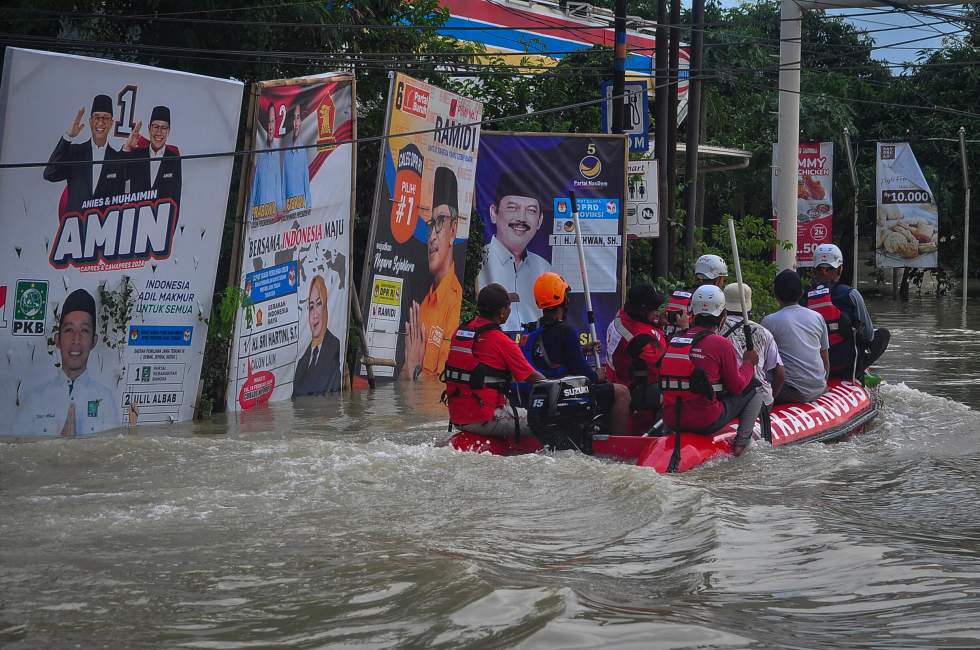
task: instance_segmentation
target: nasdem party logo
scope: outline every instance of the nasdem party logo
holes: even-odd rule
[[[583,177],[590,180],[595,178],[602,172],[602,164],[598,157],[594,155],[587,155],[580,161],[579,170]]]

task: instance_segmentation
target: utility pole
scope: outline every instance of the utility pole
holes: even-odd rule
[[[677,119],[679,98],[678,93],[679,69],[680,22],[681,0],[671,0],[670,15],[670,39],[668,55],[669,59],[668,68],[669,79],[668,92],[668,148],[666,160],[667,166],[667,176],[666,180],[668,193],[666,199],[668,219],[673,219],[676,214],[676,205],[677,171],[676,160],[678,125]],[[678,241],[675,228],[669,228],[670,238],[669,244],[670,250],[669,266],[672,271],[678,270],[676,262]],[[662,195],[661,202],[665,201]]]
[[[963,285],[963,301],[964,319],[968,295],[967,287],[968,279],[969,253],[970,231],[970,209],[971,189],[966,151],[965,132],[965,128],[961,126],[959,130],[959,137],[965,195],[964,196],[965,203],[964,210],[964,239],[963,248],[964,252],[962,281]]]
[[[660,227],[660,236],[655,240],[654,253],[654,277],[666,277],[668,273],[670,235],[666,217],[667,175],[666,167],[668,130],[668,121],[669,117],[667,96],[668,62],[668,15],[667,0],[657,0],[657,25],[655,37],[655,156],[658,162],[658,191],[660,196],[658,215]]]
[[[852,150],[849,129],[845,127],[843,132],[844,134],[848,165],[854,191],[853,247],[853,258],[851,285],[856,289],[858,286],[858,267],[859,255],[858,251],[859,215],[860,210],[858,177],[856,172],[855,157]]]
[[[698,175],[698,154],[700,135],[701,97],[701,79],[703,63],[705,0],[692,0],[691,40],[691,64],[689,69],[688,92],[688,104],[686,134],[686,185],[685,207],[686,211],[684,245],[689,256],[693,256],[695,241],[697,202],[699,180]]]
[[[626,0],[616,0],[614,23],[615,40],[614,59],[612,132],[616,134],[623,134],[625,75],[626,49],[626,26],[627,4]]]

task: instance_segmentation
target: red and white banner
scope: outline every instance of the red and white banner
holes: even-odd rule
[[[798,196],[797,201],[797,262],[799,267],[809,267],[813,265],[813,252],[819,244],[832,243],[833,203],[832,195],[833,185],[833,142],[799,142]],[[777,174],[779,158],[778,143],[773,148],[773,168],[772,181],[773,215],[778,220],[779,216],[776,210]]]

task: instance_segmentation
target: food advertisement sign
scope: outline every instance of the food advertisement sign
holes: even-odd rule
[[[250,306],[240,314],[233,349],[228,398],[228,408],[246,410],[270,401],[340,392],[347,344],[350,289],[351,216],[353,179],[354,83],[350,75],[329,73],[301,78],[260,82],[255,87],[252,112],[255,154],[251,160],[239,285]]]
[[[438,379],[449,353],[451,336],[459,324],[466,243],[468,239],[483,107],[480,103],[398,73],[392,77],[386,123],[387,138],[383,145],[376,198],[361,287],[366,323],[366,347],[369,356],[395,365],[373,367],[375,376],[402,379]]]
[[[799,149],[797,212],[797,262],[799,267],[809,267],[813,265],[814,250],[821,244],[832,243],[834,150],[832,142],[800,142]],[[773,212],[777,219],[776,209],[777,181],[779,166],[778,142],[773,151],[773,171],[772,182]]]
[[[621,305],[626,193],[627,142],[622,135],[503,133],[484,133],[477,173],[477,210],[482,220],[486,243],[478,287],[498,282],[512,295],[511,316],[502,327],[506,332],[516,333],[542,316],[534,301],[534,281],[544,272],[557,272],[572,286],[567,319],[588,343],[589,331],[580,263],[568,191],[575,191],[597,332],[605,332]]]
[[[876,196],[877,202],[876,261],[878,268],[900,268],[904,267],[933,268],[938,267],[938,208],[934,196],[908,143],[878,143],[876,159]]]
[[[184,159],[188,155],[232,151],[236,144],[242,89],[241,83],[149,67],[55,53],[10,48],[6,50],[0,97],[2,128],[0,159],[4,164],[44,162],[39,166],[0,169],[0,237],[9,252],[0,258],[0,295],[4,297],[0,321],[0,346],[5,352],[5,369],[0,381],[0,435],[24,437],[86,435],[126,425],[187,420],[194,414],[212,295],[233,160],[229,155]]]

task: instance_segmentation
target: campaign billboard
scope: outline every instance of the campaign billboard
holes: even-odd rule
[[[367,355],[395,365],[373,367],[375,376],[401,379],[438,378],[448,356],[451,337],[459,323],[466,244],[468,240],[483,104],[398,73],[392,76],[378,181],[360,295],[364,305]]]
[[[821,244],[832,243],[834,150],[832,142],[799,142],[799,150],[797,216],[797,262],[800,267],[813,267],[814,250]],[[777,142],[773,149],[772,183],[773,215],[779,219],[776,208],[777,180],[779,167],[779,148]]]
[[[627,141],[623,135],[507,133],[483,133],[477,173],[476,209],[484,227],[486,245],[477,287],[497,282],[507,289],[513,301],[511,315],[502,329],[515,333],[542,316],[533,298],[533,282],[543,273],[551,270],[562,275],[572,288],[568,321],[587,338],[588,329],[582,279],[568,192],[575,191],[597,331],[604,332],[622,304],[626,191]]]
[[[876,250],[876,263],[879,268],[901,268],[905,267],[934,268],[938,267],[938,206],[909,143],[877,143],[876,154],[876,203],[877,207]]]
[[[6,354],[6,369],[0,381],[0,435],[42,436],[90,434],[128,424],[186,420],[193,416],[202,361],[233,160],[232,156],[181,158],[235,149],[242,95],[242,83],[138,65],[55,53],[7,48],[0,90],[0,163],[11,164],[48,161],[44,165],[0,169],[0,237],[10,252],[0,258],[0,285],[10,306],[0,324],[0,345]]]
[[[355,133],[353,76],[329,73],[293,79],[258,82],[253,87],[251,156],[245,205],[240,286],[249,306],[239,314],[233,347],[228,400],[230,410],[248,409],[265,402],[340,392],[348,335],[354,147],[351,141]]]

